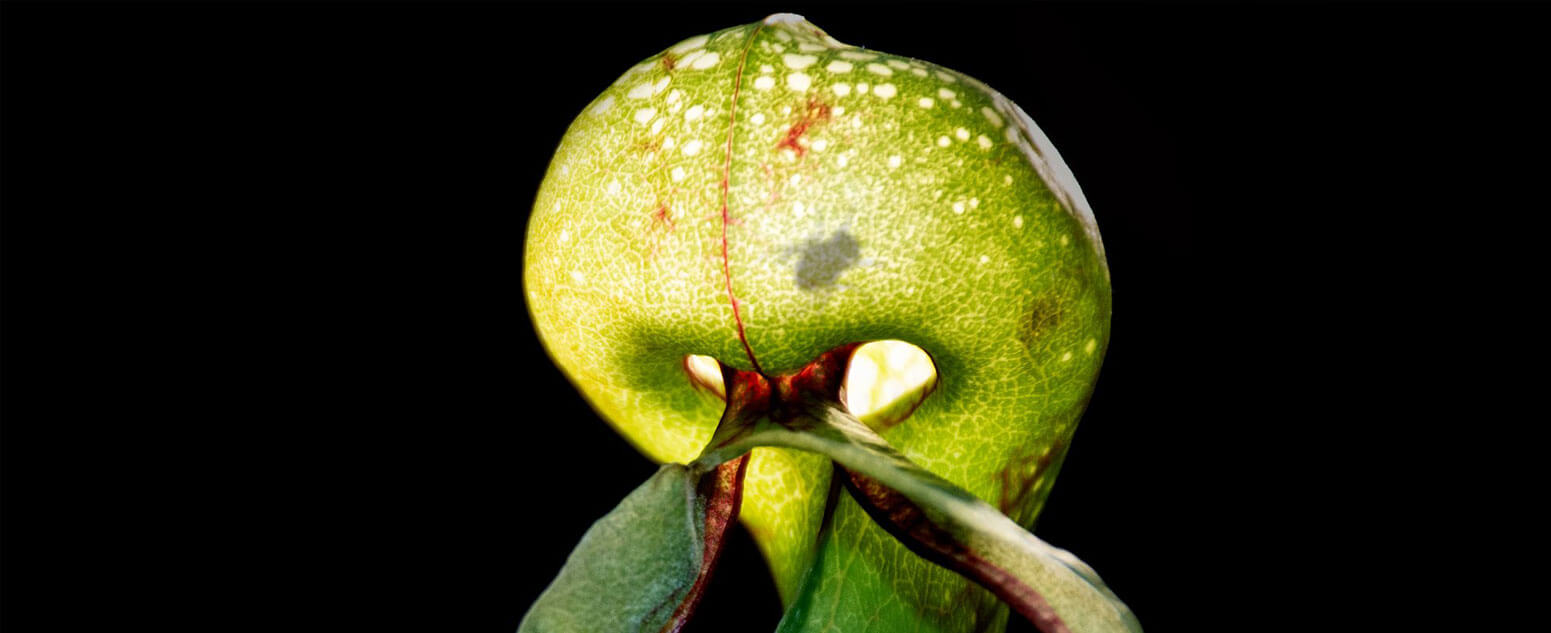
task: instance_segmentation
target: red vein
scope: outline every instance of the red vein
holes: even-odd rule
[[[722,196],[721,205],[722,233],[721,237],[722,265],[726,289],[732,309],[738,336],[755,371],[761,374],[764,373],[748,341],[740,311],[739,303],[733,289],[730,271],[727,230],[729,219],[728,201],[729,196],[730,167],[732,156],[733,139],[736,128],[737,104],[741,87],[741,83],[748,54],[764,24],[760,23],[752,32],[742,53],[735,78],[735,83],[729,108],[729,124],[724,161],[724,174],[720,184]]]

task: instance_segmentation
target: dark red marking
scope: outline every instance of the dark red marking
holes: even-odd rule
[[[748,454],[722,464],[702,478],[699,484],[699,492],[706,501],[706,513],[704,521],[705,542],[700,570],[688,593],[661,630],[664,633],[678,633],[688,622],[700,600],[719,559],[726,531],[737,518],[741,505],[741,497],[748,459]]]
[[[665,71],[671,71],[675,69],[677,61],[673,55],[670,53],[664,55],[661,60],[661,64]]]
[[[741,56],[729,107],[729,124],[724,156],[723,177],[720,182],[721,194],[721,218],[722,222],[721,241],[722,265],[726,291],[732,308],[737,334],[749,360],[756,372],[765,373],[748,342],[744,323],[741,316],[740,305],[732,286],[728,249],[727,229],[729,222],[728,200],[729,194],[730,167],[733,151],[733,141],[736,124],[737,103],[740,93],[748,53],[757,37],[758,32],[765,27],[761,22],[750,35]]]
[[[670,207],[665,203],[659,203],[656,209],[651,212],[651,217],[654,222],[666,225],[671,232],[676,226],[672,217],[672,213]]]
[[[777,144],[776,149],[790,148],[800,157],[805,155],[807,148],[800,144],[799,140],[810,128],[816,124],[827,121],[831,118],[831,106],[811,97],[798,119],[788,130],[783,140]]]
[[[864,475],[850,471],[837,464],[837,471],[844,474],[842,481],[848,490],[874,521],[917,555],[964,576],[985,587],[1030,621],[1042,633],[1070,633],[1061,618],[1037,591],[1003,569],[982,558],[929,519],[919,506],[896,491]]]

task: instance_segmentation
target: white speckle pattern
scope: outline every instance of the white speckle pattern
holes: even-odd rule
[[[813,142],[811,146],[813,150],[821,152],[825,150],[828,146],[828,140],[820,139]]]
[[[928,76],[928,71],[922,68],[912,68],[911,70],[912,74],[914,74],[920,77],[924,77]]]
[[[1070,361],[1073,356],[1072,352],[1066,351],[1060,358],[1061,362],[1066,362]]]
[[[750,118],[751,122],[757,125],[763,124],[766,118],[763,113],[756,113]]]
[[[979,259],[979,263],[981,264],[985,264],[989,262],[990,258],[989,257],[985,255],[981,255]]]
[[[829,63],[825,68],[828,72],[835,73],[848,73],[853,69],[853,65],[847,61],[836,60]]]
[[[699,139],[694,139],[685,143],[682,149],[682,153],[687,156],[693,156],[699,153],[703,145]]]
[[[840,154],[837,158],[837,165],[842,168],[848,166],[849,159],[846,154]]]
[[[662,131],[664,125],[666,120],[665,118],[659,118],[654,121],[650,129],[650,133],[654,136]]]
[[[665,102],[671,105],[672,104],[676,104],[683,96],[683,90],[676,89],[670,92]]]
[[[1003,126],[1003,121],[999,114],[996,111],[989,107],[982,107],[981,112],[993,126],[999,128]]]
[[[855,88],[856,92],[860,94],[864,94],[868,93],[869,89],[869,84],[862,82],[857,84]]]
[[[876,63],[869,63],[865,68],[870,72],[884,76],[890,76],[893,74],[893,70],[884,65]]]
[[[978,208],[979,202],[978,197],[972,197],[969,201],[969,207],[973,209],[974,208]]]
[[[947,147],[951,142],[947,136],[940,136],[937,140],[937,145],[941,147]]]
[[[673,181],[678,182],[684,180],[686,174],[682,167],[675,167],[670,174]]]
[[[932,108],[935,102],[932,98],[928,97],[923,97],[918,100],[917,104],[923,108]]]
[[[965,210],[965,204],[961,201],[957,201],[952,204],[952,209],[955,214],[963,214]]]
[[[993,143],[988,137],[982,134],[977,137],[977,143],[982,150],[989,149],[992,147]]]
[[[942,71],[937,71],[936,74],[939,79],[945,82],[950,83],[957,83],[957,78],[950,74],[946,72]]]
[[[570,272],[570,276],[574,283],[579,284],[585,284],[586,279],[585,275],[581,272],[577,270],[573,270]]]
[[[1096,349],[1097,345],[1096,339],[1090,338],[1085,345],[1084,349],[1086,354],[1092,355]]]
[[[792,54],[783,54],[783,63],[788,67],[795,70],[800,70],[804,69],[818,61],[817,57],[812,55]]]
[[[695,70],[704,70],[712,67],[718,63],[720,58],[719,54],[715,52],[709,52],[704,55],[699,57],[692,62],[691,68]]]
[[[900,166],[902,158],[898,155],[893,155],[888,158],[887,164],[891,168],[896,168]]]
[[[620,192],[621,186],[617,180],[610,180],[606,186],[606,190],[609,195],[616,195]]]
[[[569,231],[566,229],[562,229],[558,239],[563,243],[569,241]]]
[[[1024,226],[1024,221],[1023,216],[1019,215],[1014,217],[1013,222],[1014,227],[1020,229]]]
[[[599,102],[592,108],[591,113],[594,115],[601,115],[611,110],[615,102],[614,96],[610,95]]]
[[[753,85],[757,90],[770,90],[775,84],[774,78],[770,76],[761,76],[756,78]]]
[[[657,109],[650,107],[645,107],[637,110],[634,115],[634,119],[637,123],[644,124],[649,123],[655,115]]]
[[[895,69],[902,70],[906,70],[910,68],[909,64],[903,61],[895,59],[889,59],[886,63]]]
[[[811,85],[811,77],[805,73],[799,72],[786,75],[786,83],[791,90],[798,91],[806,91]]]
[[[882,84],[875,87],[873,90],[874,95],[882,99],[887,99],[891,98],[897,94],[897,88],[892,84]]]
[[[958,140],[962,141],[966,141],[969,139],[970,135],[969,131],[962,127],[960,127],[955,130],[955,136]]]
[[[761,73],[770,74],[774,72],[773,66],[766,64],[761,64],[760,69]]]
[[[685,111],[684,118],[686,122],[693,122],[697,121],[703,117],[705,110],[703,106],[699,105],[695,105]]]
[[[878,56],[875,54],[849,50],[839,52],[839,56],[845,59],[856,61],[865,61],[874,59]]]
[[[945,100],[950,100],[956,98],[956,93],[952,90],[945,88],[941,88],[937,91],[937,95],[941,98]]]
[[[1069,236],[1062,235],[1060,239],[1061,246],[1068,246],[1070,242]]]

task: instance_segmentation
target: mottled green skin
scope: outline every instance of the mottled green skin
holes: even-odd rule
[[[929,63],[848,47],[801,21],[771,20],[692,39],[631,69],[580,115],[563,140],[536,200],[528,235],[524,281],[535,326],[556,361],[608,421],[654,460],[688,462],[710,438],[723,403],[692,388],[680,366],[686,354],[704,354],[741,369],[753,368],[748,349],[767,373],[788,371],[845,342],[885,339],[908,340],[930,353],[938,366],[939,387],[912,416],[883,434],[909,458],[979,496],[1027,527],[1038,512],[1096,378],[1109,334],[1110,286],[1103,251],[1084,199],[1054,151],[1017,107],[975,80]],[[802,607],[787,620],[786,630],[899,631],[999,630],[1008,613],[990,594],[914,556],[866,518],[848,497],[839,506],[815,576],[806,583],[830,474],[826,458],[761,448],[750,462],[742,516],[770,561],[785,603]],[[748,343],[741,341],[724,266]]]

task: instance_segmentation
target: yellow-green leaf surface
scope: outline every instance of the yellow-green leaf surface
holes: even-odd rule
[[[937,366],[937,388],[910,417],[882,433],[902,454],[1028,526],[1040,508],[1097,375],[1109,334],[1110,282],[1096,225],[1079,188],[1051,144],[1025,114],[999,93],[963,74],[927,62],[846,46],[796,16],[783,15],[686,40],[630,68],[580,114],[564,138],[534,204],[523,279],[534,323],[551,355],[605,419],[654,461],[688,462],[707,444],[723,407],[721,400],[693,387],[682,369],[686,355],[701,354],[740,369],[786,372],[843,343],[887,339],[906,340],[929,353]],[[982,589],[907,552],[847,499],[837,508],[826,555],[844,558],[822,597],[859,622],[914,622],[909,630],[966,631],[1000,627],[1007,610]],[[827,458],[795,451],[761,448],[750,456],[742,515],[771,566],[784,601],[791,603],[814,556],[830,472]],[[880,625],[843,630],[894,630]]]

